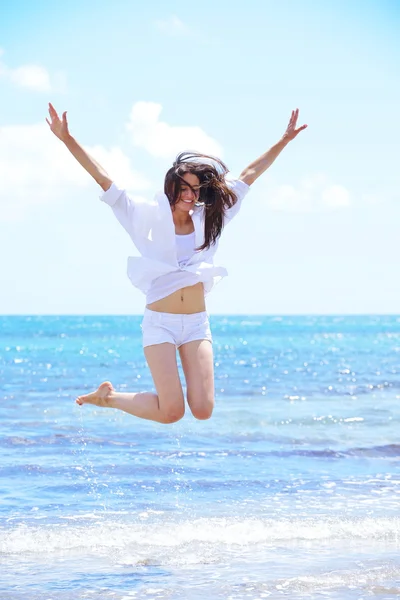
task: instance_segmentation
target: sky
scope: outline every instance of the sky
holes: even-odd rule
[[[207,310],[212,314],[400,314],[399,244],[400,204],[400,3],[396,0],[279,0],[250,0],[241,5],[226,0],[194,2],[70,0],[67,5],[45,0],[15,0],[0,13],[0,314],[142,314],[146,297],[131,285],[126,275],[127,256],[137,254],[131,241],[106,205],[99,201],[100,188],[74,160],[46,126],[47,104],[50,100],[60,112],[67,110],[71,133],[102,164],[112,178],[138,196],[151,198],[163,185],[164,175],[178,152],[188,149],[217,154],[227,163],[233,177],[282,138],[293,108],[300,108],[299,124],[307,123],[309,127],[287,146],[270,169],[252,185],[239,214],[223,233],[215,262],[228,268],[229,275],[207,297]]]

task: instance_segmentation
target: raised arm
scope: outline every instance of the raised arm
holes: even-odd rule
[[[63,142],[74,157],[82,166],[95,180],[101,187],[105,191],[109,189],[112,183],[112,181],[104,169],[88,154],[70,134],[67,121],[66,112],[62,114],[61,120],[51,103],[49,103],[49,113],[51,121],[46,118],[46,120],[52,132]]]
[[[296,111],[292,111],[291,117],[286,131],[281,139],[265,153],[244,169],[238,178],[248,185],[250,185],[269,168],[285,147],[292,140],[303,130],[308,126],[304,125],[296,129],[299,109],[294,110]]]

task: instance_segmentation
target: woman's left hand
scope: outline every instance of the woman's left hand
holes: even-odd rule
[[[285,133],[283,137],[286,141],[290,141],[294,139],[301,131],[307,128],[307,123],[296,129],[297,122],[299,113],[299,109],[295,109],[297,110],[292,111],[291,117],[287,128]]]

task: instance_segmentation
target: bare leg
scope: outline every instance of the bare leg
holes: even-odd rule
[[[86,403],[102,407],[119,409],[138,417],[152,420],[162,422],[160,409],[158,395],[150,392],[126,393],[116,392],[110,382],[103,382],[96,391],[86,395],[80,396],[75,400],[77,404],[82,405]]]
[[[179,349],[182,364],[187,386],[187,398],[189,406],[194,417],[198,419],[207,419],[211,417],[214,406],[214,376],[213,353],[212,344],[207,340],[195,340],[182,345]]]
[[[184,416],[184,399],[176,359],[176,350],[174,344],[164,343],[145,348],[145,355],[152,374],[157,394],[150,392],[127,393],[116,392],[110,382],[103,382],[95,392],[78,397],[76,401],[79,406],[86,403],[103,407],[116,408],[137,417],[164,423],[174,423]]]

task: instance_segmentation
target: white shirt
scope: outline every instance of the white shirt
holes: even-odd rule
[[[180,272],[172,271],[155,279],[149,291],[146,295],[146,304],[150,304],[171,294],[181,288],[196,284],[198,281],[196,274],[190,274],[184,270],[178,270]],[[192,257],[195,251],[195,232],[185,235],[175,234],[177,260],[180,268],[185,266]]]
[[[141,256],[128,258],[128,276],[132,284],[146,294],[147,304],[158,300],[181,288],[203,281],[205,294],[209,293],[216,283],[226,276],[228,271],[223,267],[214,265],[214,256],[218,246],[218,241],[207,249],[195,252],[184,264],[179,265],[175,228],[170,205],[167,196],[162,192],[157,193],[152,202],[130,197],[126,191],[113,183],[110,188],[101,195],[100,199],[110,205],[116,217],[130,236]],[[226,180],[227,185],[234,191],[237,197],[237,203],[231,208],[226,210],[224,226],[238,213],[243,199],[250,187],[241,180]],[[191,214],[195,230],[194,234],[195,248],[200,247],[204,242],[204,206],[195,206]],[[161,282],[156,280],[167,275]]]

